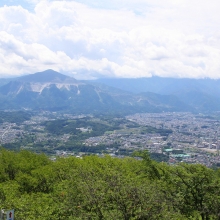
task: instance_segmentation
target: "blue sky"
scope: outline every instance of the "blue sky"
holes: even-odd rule
[[[0,7],[3,7],[4,5],[11,6],[20,5],[25,8],[29,10],[33,10],[34,8],[34,6],[35,4],[28,2],[24,0],[1,0],[0,3]]]
[[[212,78],[220,78],[220,13],[220,2],[216,0],[205,1],[193,0],[111,0],[75,0],[6,0],[1,0],[0,5],[0,77],[19,75],[51,69],[71,75],[77,78],[116,77],[150,77],[154,75],[165,77]]]
[[[97,0],[93,1],[89,0],[76,0],[75,2],[81,3],[89,6],[95,8],[115,9],[126,7],[127,3],[127,1],[113,1],[115,0],[109,1]],[[0,3],[0,7],[5,6],[3,5],[11,6],[20,5],[25,8],[28,9],[34,9],[34,6],[41,1],[36,0],[1,0]],[[70,2],[73,0],[67,0]],[[56,0],[51,0],[51,2],[54,1]]]

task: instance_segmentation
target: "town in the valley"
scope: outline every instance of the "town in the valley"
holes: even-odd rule
[[[96,154],[100,156],[108,154],[114,157],[119,157],[130,156],[135,151],[148,150],[150,154],[158,155],[162,155],[161,160],[173,164],[181,162],[203,164],[209,167],[216,166],[220,166],[220,118],[218,112],[212,115],[185,113],[187,112],[142,113],[125,116],[121,122],[117,129],[106,131],[99,135],[92,135],[93,126],[90,125],[77,128],[84,138],[75,142],[71,132],[55,134],[49,132],[45,127],[45,122],[60,120],[78,120],[88,116],[94,120],[95,116],[89,115],[77,115],[43,112],[33,115],[30,119],[19,123],[14,123],[5,121],[0,124],[0,140],[1,146],[11,149],[26,149],[38,152],[49,153],[53,157],[60,156],[64,157],[69,155],[80,157],[86,154]],[[74,146],[81,146],[78,148],[65,148],[66,143],[71,146],[70,138]],[[91,135],[83,136],[84,132]],[[120,120],[118,115],[115,120]],[[103,122],[100,119],[99,123]]]

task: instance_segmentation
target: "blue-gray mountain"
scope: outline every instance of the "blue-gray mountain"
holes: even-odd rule
[[[198,112],[216,111],[220,111],[220,79],[211,79],[207,78],[203,79],[174,78],[152,77],[150,78],[141,78],[131,79],[127,78],[121,79],[123,78],[117,79],[118,78],[106,79],[102,79],[94,80],[93,83],[100,83],[117,88],[119,88],[125,91],[134,93],[135,94],[146,92],[150,92],[155,93],[162,95],[174,96],[181,102],[189,106],[193,109]]]
[[[23,109],[40,110],[59,111],[75,113],[121,113],[125,114],[139,112],[185,111],[195,111],[220,110],[219,98],[220,90],[220,84],[218,80],[194,80],[186,79],[180,80],[176,79],[155,77],[151,78],[135,79],[103,79],[92,81],[78,81],[71,77],[59,73],[52,70],[46,70],[46,71],[11,79],[0,80],[0,110],[18,110]],[[214,92],[217,87],[218,91]]]

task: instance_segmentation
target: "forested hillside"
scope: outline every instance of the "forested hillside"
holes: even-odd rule
[[[55,161],[50,160],[46,155],[39,155],[26,151],[14,152],[0,149],[0,199],[1,207],[5,210],[15,209],[15,216],[16,220],[22,220],[26,219],[30,220],[81,219],[105,219],[109,220],[116,219],[132,220],[137,219],[165,219],[169,220],[186,219],[220,219],[220,174],[219,170],[213,170],[201,165],[192,165],[182,163],[176,166],[169,166],[164,163],[158,163],[149,159],[148,152],[136,153],[135,158],[118,159],[107,156],[102,158],[95,156],[88,156],[81,158],[72,157],[64,158],[59,158]]]

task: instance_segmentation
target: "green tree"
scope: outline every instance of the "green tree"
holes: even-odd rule
[[[189,217],[194,216],[196,212],[200,215],[202,220],[215,219],[219,219],[218,215],[219,205],[219,201],[220,203],[219,197],[220,187],[219,180],[215,174],[215,171],[208,168],[202,165],[196,164],[197,165],[183,164],[179,164],[179,165],[170,169],[170,173],[172,176],[169,180],[171,185],[175,188],[176,200],[175,206],[179,209],[181,213]]]

